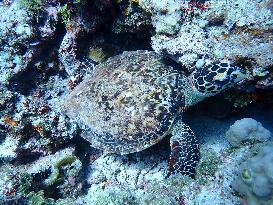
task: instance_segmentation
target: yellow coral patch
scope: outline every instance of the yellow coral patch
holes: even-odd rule
[[[131,3],[139,4],[139,0],[130,0]]]
[[[104,61],[106,57],[105,53],[103,52],[102,48],[90,48],[88,55],[89,58],[94,61],[98,63],[100,63]]]
[[[6,116],[2,118],[2,121],[6,124],[10,126],[14,127],[18,125],[18,122],[9,117],[6,117]]]

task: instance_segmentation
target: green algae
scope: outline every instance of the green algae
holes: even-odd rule
[[[215,152],[213,151],[208,150],[204,151],[199,162],[198,163],[196,169],[196,177],[197,181],[201,184],[205,184],[208,178],[213,177],[214,177],[215,174],[217,170],[219,163],[219,158]]]

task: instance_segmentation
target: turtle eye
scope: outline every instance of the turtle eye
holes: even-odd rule
[[[237,74],[233,74],[232,76],[231,74],[230,81],[234,82],[237,78],[239,76]]]

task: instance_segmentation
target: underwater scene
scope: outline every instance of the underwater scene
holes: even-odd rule
[[[273,8],[273,0],[0,0],[0,205],[273,205]]]

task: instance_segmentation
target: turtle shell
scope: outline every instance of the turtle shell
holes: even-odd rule
[[[183,84],[186,79],[181,72],[166,63],[162,56],[151,51],[130,51],[108,59],[105,63],[99,64],[94,70],[93,74],[77,86],[68,96],[65,100],[64,108],[68,116],[76,120],[83,129],[82,136],[91,143],[91,146],[103,150],[107,153],[113,153],[126,154],[140,151],[160,141],[165,135],[169,133],[172,124],[180,109],[184,104]]]

